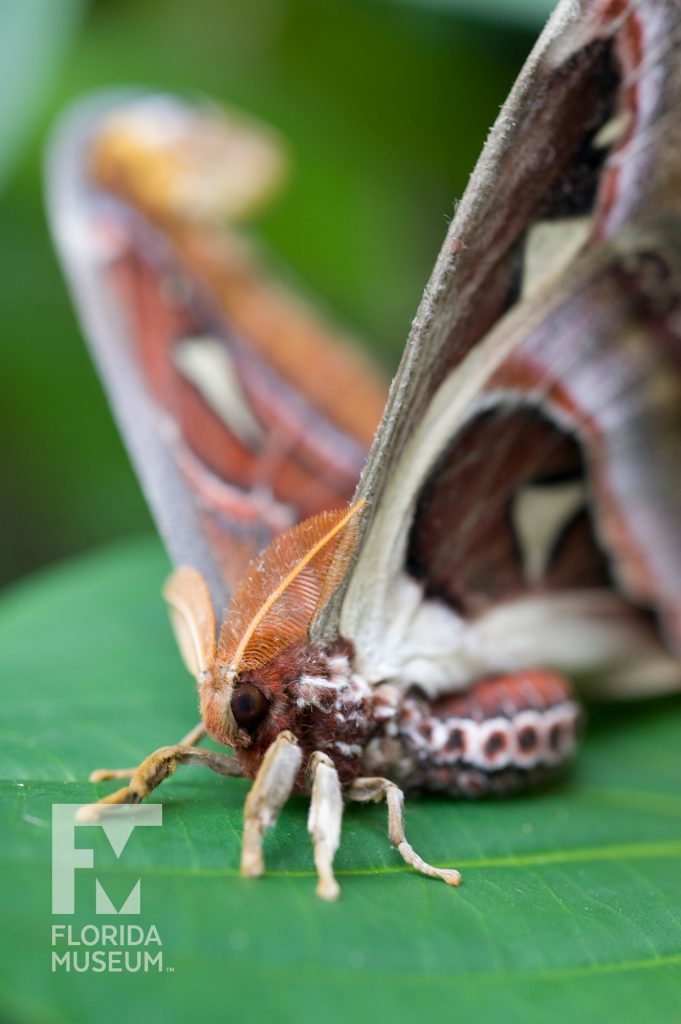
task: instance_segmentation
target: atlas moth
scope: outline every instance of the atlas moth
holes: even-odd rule
[[[387,800],[391,843],[415,870],[458,884],[457,870],[431,867],[408,845],[403,828],[403,794],[432,791],[457,796],[503,795],[546,781],[573,756],[580,722],[579,691],[614,697],[667,692],[681,683],[681,4],[676,0],[562,0],[533,50],[497,120],[446,236],[387,399],[381,376],[355,348],[260,268],[238,225],[276,187],[286,161],[275,133],[241,116],[162,95],[121,92],[88,99],[67,114],[55,133],[49,160],[48,197],[54,234],[83,324],[162,535],[178,568],[164,588],[183,659],[197,682],[202,722],[178,744],[158,750],[133,770],[94,772],[93,779],[128,778],[126,786],[82,811],[87,818],[109,803],[138,802],[182,763],[255,779],[245,804],[242,871],[251,877],[263,872],[262,838],[292,791],[307,793],[319,895],[330,900],[340,893],[333,872],[344,800]],[[196,745],[206,733],[234,751],[230,757]]]

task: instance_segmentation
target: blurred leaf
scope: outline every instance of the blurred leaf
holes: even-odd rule
[[[418,8],[428,8],[447,11],[459,15],[466,14],[478,18],[519,24],[528,27],[539,26],[546,20],[557,4],[557,0],[391,0],[389,1]]]
[[[0,189],[4,185],[33,126],[34,121],[74,33],[84,6],[84,0],[4,0],[0,6]]]
[[[133,763],[156,746],[177,739],[196,719],[195,695],[174,647],[157,588],[168,567],[155,540],[115,548],[15,589],[0,606],[0,675],[5,682],[0,750],[4,823],[0,865],[4,881],[0,967],[3,1020],[108,1024],[200,1020],[331,1022],[468,1020],[526,1024],[536,1021],[676,1022],[681,1001],[681,799],[677,759],[681,741],[681,703],[677,698],[595,713],[573,777],[557,789],[501,802],[410,801],[407,832],[418,851],[439,864],[457,864],[465,873],[457,891],[408,871],[388,844],[384,807],[349,808],[337,862],[344,895],[336,906],[316,900],[304,799],[291,801],[267,843],[268,876],[255,883],[238,878],[241,811],[247,783],[182,769],[157,792],[165,812],[162,829],[138,829],[117,862],[98,829],[86,829],[77,842],[94,847],[97,875],[116,903],[142,878],[142,916],[134,919],[94,918],[92,872],[79,871],[77,914],[65,921],[77,930],[86,922],[155,924],[162,940],[165,966],[175,970],[161,974],[69,974],[50,971],[50,816],[52,803],[91,800],[96,788],[85,780],[91,767]]]

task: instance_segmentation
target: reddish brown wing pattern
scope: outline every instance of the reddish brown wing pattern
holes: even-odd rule
[[[654,615],[671,650],[681,652],[681,337],[679,311],[681,300],[681,6],[677,0],[599,1],[560,6],[512,92],[458,210],[415,323],[400,372],[400,404],[389,403],[381,435],[358,493],[371,503],[366,525],[371,542],[365,563],[361,545],[354,595],[346,601],[340,623],[361,648],[368,629],[367,607],[382,608],[381,595],[366,591],[366,608],[357,597],[379,564],[390,567],[383,580],[400,567],[467,621],[525,597],[616,588],[640,613],[637,626],[645,633]],[[388,528],[391,481],[402,472],[403,515]],[[440,422],[442,443],[414,451],[414,435],[429,415],[433,438]],[[663,663],[652,687],[678,683],[678,667]],[[548,509],[554,529],[544,529]]]
[[[87,332],[95,348],[107,348],[104,376],[159,524],[175,561],[197,565],[207,577],[219,611],[250,557],[274,535],[303,518],[346,503],[352,495],[384,403],[386,389],[378,373],[346,339],[332,333],[307,306],[267,279],[232,223],[269,194],[281,170],[276,141],[259,127],[160,96],[108,98],[73,114],[58,136],[53,185],[53,215],[66,265],[78,279],[77,259],[98,268],[96,284],[80,282],[101,312]],[[132,372],[149,408],[151,444],[137,441],[139,410],[130,400]],[[174,495],[166,494],[161,473],[156,473],[158,487],[149,486],[149,461],[159,448],[164,450],[167,479],[174,478]],[[114,337],[103,313],[102,292],[117,311],[118,337]],[[88,239],[89,252],[74,254],[73,235]],[[178,514],[177,491],[192,515]],[[198,543],[204,545],[202,558],[194,555]]]
[[[496,427],[485,470],[478,475],[477,488],[502,487],[501,511],[526,482],[565,480],[587,475],[598,545],[582,505],[551,550],[540,587],[591,586],[608,582],[609,574],[598,544],[608,551],[616,581],[635,602],[658,611],[670,642],[681,651],[681,549],[678,533],[680,507],[678,477],[681,461],[681,346],[678,327],[681,274],[681,163],[679,159],[681,92],[681,63],[678,58],[681,16],[677,3],[602,4],[593,6],[592,27],[600,33],[601,56],[591,58],[605,87],[599,103],[610,119],[590,124],[588,113],[576,163],[590,164],[591,180],[568,163],[534,218],[547,221],[584,219],[585,238],[582,268],[545,302],[541,324],[525,326],[523,340],[485,386],[490,408],[480,417]],[[573,446],[572,467],[560,450]],[[466,544],[466,532],[459,531],[458,544]],[[532,241],[525,235],[525,259]],[[519,567],[518,557],[504,562]],[[518,424],[523,416],[534,424]]]

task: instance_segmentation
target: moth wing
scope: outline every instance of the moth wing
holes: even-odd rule
[[[216,610],[221,613],[247,561],[283,529],[325,508],[341,505],[352,496],[385,396],[381,377],[346,338],[324,325],[310,307],[267,277],[234,225],[273,189],[282,164],[277,141],[259,126],[169,97],[120,91],[85,100],[66,114],[54,133],[47,167],[47,200],[53,234],[84,329],[126,443],[160,531],[175,564],[193,566],[207,582]],[[353,381],[353,402],[341,385]]]
[[[390,677],[436,694],[466,685],[480,675],[545,665],[579,674],[602,692],[625,694],[677,688],[681,680],[681,369],[681,64],[678,47],[681,12],[676,2],[617,5],[561,2],[504,105],[450,228],[418,313],[357,496],[368,502],[354,570],[318,624],[318,633],[339,631],[354,642],[359,670],[375,683]]]

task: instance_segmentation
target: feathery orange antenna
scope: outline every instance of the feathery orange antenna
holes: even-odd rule
[[[183,566],[175,570],[166,582],[162,593],[168,605],[172,627],[184,662],[189,672],[198,679],[204,671],[208,670],[214,661],[216,650],[216,626],[212,602],[207,585],[202,575],[195,568]]]
[[[310,518],[278,536],[271,545],[250,562],[228,606],[220,634],[219,661],[235,672],[264,666],[283,650],[305,637],[314,617],[343,579],[352,558],[358,535],[359,515],[365,501],[360,501],[350,508],[325,512]]]

